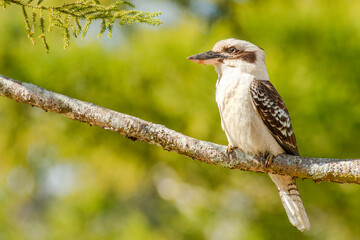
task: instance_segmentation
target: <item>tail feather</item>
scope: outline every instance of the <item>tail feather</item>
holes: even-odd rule
[[[296,179],[289,176],[283,176],[279,175],[269,174],[270,177],[277,187],[280,197],[290,222],[301,231],[308,230],[310,229],[310,223],[308,218],[300,196],[296,184]]]

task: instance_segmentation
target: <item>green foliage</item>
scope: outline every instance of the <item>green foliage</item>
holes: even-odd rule
[[[59,27],[63,32],[64,49],[68,47],[70,43],[70,31],[72,31],[73,36],[78,37],[81,33],[82,39],[87,34],[90,24],[97,20],[101,20],[101,25],[98,37],[102,36],[104,32],[108,31],[108,35],[111,39],[114,22],[118,21],[120,25],[131,24],[137,22],[144,23],[155,26],[161,24],[161,21],[156,18],[160,15],[160,12],[144,12],[137,10],[127,10],[123,7],[130,7],[134,9],[135,5],[127,1],[123,1],[117,0],[109,6],[102,5],[99,0],[82,0],[72,3],[67,3],[57,7],[51,6],[43,5],[43,0],[38,0],[36,4],[31,0],[27,2],[19,0],[0,0],[0,6],[6,7],[12,4],[21,6],[24,17],[26,29],[28,33],[28,37],[34,45],[35,43],[34,35],[37,28],[42,32],[39,35],[47,52],[50,50],[46,38],[45,31],[45,21],[44,12],[47,12],[48,30],[50,33],[54,26]],[[30,20],[26,9],[30,9],[32,12]],[[79,20],[87,20],[83,28]],[[39,23],[37,26],[37,20]]]
[[[23,33],[24,20],[16,8],[7,8],[8,14],[0,14],[0,74],[35,84],[47,89],[160,124],[196,138],[221,144],[228,144],[220,125],[220,119],[214,96],[217,75],[213,67],[198,65],[186,60],[188,56],[211,49],[216,41],[230,37],[248,40],[264,48],[267,54],[266,61],[271,81],[281,94],[290,112],[301,155],[308,156],[342,158],[358,158],[360,129],[360,22],[359,17],[360,1],[326,0],[229,1],[232,15],[217,15],[217,20],[209,26],[206,18],[196,12],[177,10],[176,21],[160,28],[143,28],[121,29],[121,40],[114,34],[113,38],[92,39],[72,43],[72,47],[65,51],[55,46],[62,45],[62,40],[51,34],[47,38],[54,46],[49,54],[44,53],[41,43],[33,47]],[[112,132],[69,120],[64,117],[0,97],[0,239],[19,240],[30,239],[142,240],[147,239],[170,240],[282,240],[319,240],[358,239],[360,235],[360,193],[358,185],[311,182],[298,180],[298,186],[312,225],[310,231],[301,233],[289,223],[274,185],[267,175],[230,170],[200,163],[145,143],[133,142]],[[164,2],[153,0],[156,9]],[[32,12],[28,11],[30,25]]]

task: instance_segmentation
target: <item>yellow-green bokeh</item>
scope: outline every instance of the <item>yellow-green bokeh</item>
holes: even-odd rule
[[[226,145],[226,138],[222,131],[214,96],[217,75],[212,67],[197,65],[186,60],[187,56],[210,49],[216,41],[230,37],[245,39],[265,48],[270,79],[283,97],[291,115],[301,154],[305,156],[341,158],[359,158],[360,112],[360,17],[360,2],[335,0],[273,1],[229,1],[226,5],[230,10],[209,23],[209,19],[190,8],[182,9],[172,1],[154,1],[152,7],[156,9],[166,3],[178,10],[176,20],[159,27],[133,25],[120,28],[113,35],[113,39],[96,39],[97,25],[92,26],[88,36],[83,40],[73,40],[67,51],[62,49],[61,32],[48,33],[51,54],[46,54],[40,40],[35,47],[27,38],[20,8],[12,7],[0,12],[0,74],[22,81],[33,83],[47,89],[160,124],[193,137]],[[289,223],[273,184],[266,175],[230,170],[204,164],[144,143],[130,141],[114,133],[69,120],[61,116],[1,98],[0,105],[0,239],[225,239],[356,239],[360,234],[360,192],[358,186],[327,183],[316,184],[310,181],[298,181],[299,188],[312,225],[310,232],[301,233]]]

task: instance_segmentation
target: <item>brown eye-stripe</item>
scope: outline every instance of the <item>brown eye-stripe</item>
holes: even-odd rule
[[[224,48],[224,50],[223,51],[231,55],[226,57],[226,58],[233,59],[240,59],[246,62],[253,63],[257,60],[255,51],[245,51],[237,49],[234,47],[227,47],[229,48]]]
[[[241,52],[237,55],[232,58],[235,59],[240,59],[246,62],[253,63],[256,61],[256,53],[253,51],[243,51],[245,52]]]

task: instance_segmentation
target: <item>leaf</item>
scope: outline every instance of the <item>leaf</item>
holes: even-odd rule
[[[100,31],[100,32],[97,37],[100,38],[106,30],[107,28],[106,20],[103,19],[101,24]]]
[[[28,33],[28,38],[33,42],[31,43],[35,44],[35,39],[33,37],[33,33],[31,29],[27,14],[25,7],[22,7],[24,19],[25,21],[25,26]]]
[[[25,23],[25,27],[29,38],[35,45],[35,40],[33,36],[36,30],[40,29],[41,33],[39,37],[41,38],[47,53],[50,49],[46,40],[45,27],[46,21],[49,21],[48,31],[51,32],[55,26],[62,29],[63,33],[64,48],[67,48],[70,44],[70,30],[75,38],[81,35],[81,39],[85,37],[91,24],[92,23],[97,20],[101,20],[100,30],[98,36],[101,37],[108,29],[108,36],[112,37],[113,27],[116,20],[120,25],[131,24],[136,22],[148,24],[154,26],[160,25],[162,22],[156,18],[162,13],[158,12],[144,12],[133,9],[134,10],[125,10],[129,7],[135,9],[135,5],[130,2],[117,0],[108,6],[102,5],[99,0],[80,0],[76,2],[63,4],[63,5],[54,7],[45,5],[43,0],[37,0],[35,5],[34,0],[29,0],[26,2],[19,0],[0,0],[0,5],[4,7],[8,4],[9,5],[14,4],[22,7]],[[26,9],[32,9],[32,14],[30,21]],[[81,25],[80,20],[87,20],[83,28]],[[44,12],[48,10],[48,20],[44,16]],[[38,19],[39,21],[39,26],[36,25]]]
[[[43,16],[43,11],[44,10],[40,9],[39,16],[40,23],[41,35],[40,34],[39,39],[40,37],[43,43],[47,53],[49,52],[49,47],[46,40],[45,31],[45,22]]]

